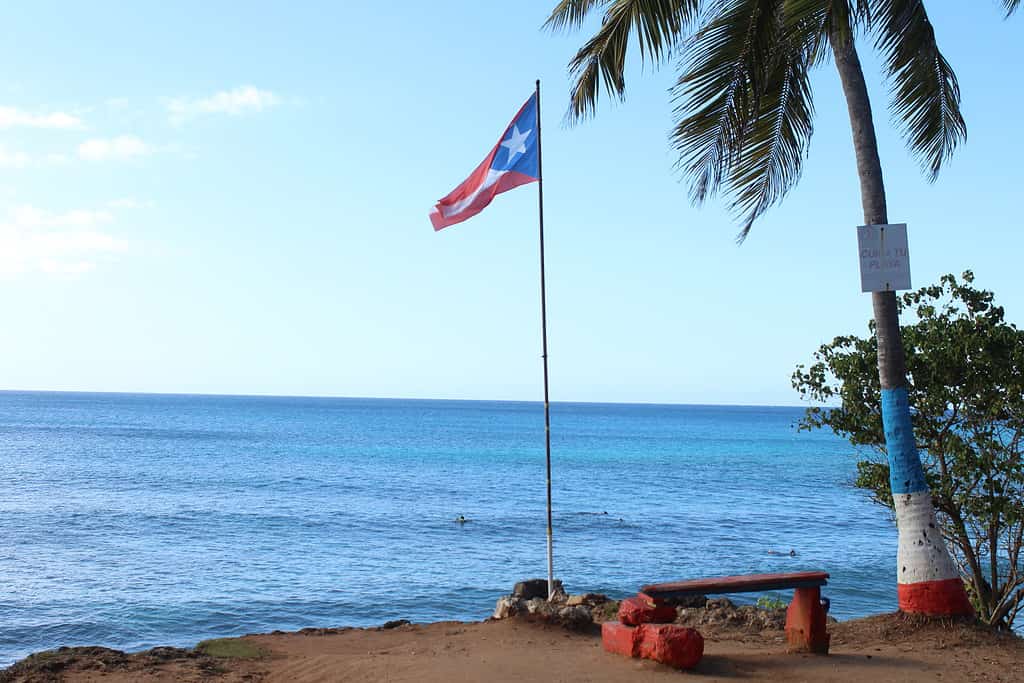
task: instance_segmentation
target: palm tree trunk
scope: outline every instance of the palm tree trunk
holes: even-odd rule
[[[882,400],[882,413],[898,533],[897,582],[900,611],[949,616],[974,614],[963,583],[941,536],[913,435],[908,399],[904,353],[901,340],[896,296],[893,291],[872,293]],[[884,186],[868,93],[851,32],[833,31],[830,38],[837,67],[848,106],[860,185],[865,224],[884,224],[888,222]]]

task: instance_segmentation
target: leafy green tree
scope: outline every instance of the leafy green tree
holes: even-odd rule
[[[849,111],[865,224],[888,223],[886,199],[870,102],[856,47],[857,38],[870,37],[880,54],[891,85],[891,112],[929,180],[934,178],[966,134],[956,76],[940,51],[922,0],[559,0],[546,24],[551,29],[580,29],[593,15],[600,15],[600,25],[570,61],[571,87],[570,119],[579,120],[594,113],[601,93],[624,99],[626,57],[634,38],[642,60],[658,66],[678,55],[679,73],[673,92],[676,108],[671,140],[695,204],[722,192],[741,222],[741,242],[758,218],[798,182],[813,130],[812,69],[833,58]],[[915,490],[900,498],[896,516],[928,523],[917,514],[932,507],[920,478],[920,462],[911,440],[900,437],[910,419],[896,295],[890,291],[873,293],[878,366],[894,468]],[[912,582],[899,581],[901,610],[954,616],[972,611],[947,551],[940,541],[919,558]],[[909,523],[899,526],[901,553],[917,543]],[[1001,0],[1007,16],[1017,10],[1021,0]],[[903,591],[916,582],[921,590]]]
[[[918,322],[902,327],[914,431],[924,459],[924,469],[940,528],[969,587],[969,593],[980,618],[991,625],[1009,629],[1024,605],[1024,414],[1024,331],[1005,321],[1003,308],[994,305],[992,292],[972,288],[973,276],[968,270],[960,281],[952,275],[943,276],[939,284],[901,296],[902,307],[914,311]],[[841,403],[837,408],[809,408],[801,424],[802,429],[828,428],[854,444],[884,455],[886,445],[879,405],[880,387],[876,371],[877,347],[874,337],[842,336],[819,348],[810,367],[798,366],[792,382],[803,398],[820,403]],[[891,508],[894,504],[887,459],[874,458],[859,462],[856,485],[871,492],[873,499]]]

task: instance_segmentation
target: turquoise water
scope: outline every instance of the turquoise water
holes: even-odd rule
[[[160,644],[189,645],[207,637],[317,626],[368,625],[402,617],[416,621],[485,619],[516,580],[546,575],[543,409],[539,403],[0,392],[0,667],[38,649],[94,643],[131,651]],[[896,533],[887,513],[851,486],[856,455],[846,443],[827,433],[799,433],[792,427],[803,411],[794,408],[584,404],[557,403],[552,408],[555,570],[570,592],[597,591],[620,597],[649,582],[723,574],[821,569],[831,573],[832,614],[842,619],[895,608]],[[451,522],[459,514],[473,520],[463,526]],[[797,557],[769,555],[792,548]]]

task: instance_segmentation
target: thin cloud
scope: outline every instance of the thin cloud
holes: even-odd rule
[[[9,150],[5,145],[0,144],[0,167],[5,168],[26,168],[34,163],[32,157],[25,152]]]
[[[89,161],[125,160],[149,154],[152,150],[151,146],[135,136],[124,135],[113,138],[105,139],[96,138],[87,140],[79,145],[78,154],[80,158]]]
[[[78,275],[92,271],[96,269],[96,263],[88,261],[66,262],[57,261],[52,259],[41,259],[38,268],[41,272],[52,275]],[[0,270],[1,275],[3,270]]]
[[[84,127],[82,121],[76,116],[63,112],[54,112],[43,114],[34,114],[11,106],[0,106],[0,129],[20,127],[59,129],[79,129]]]
[[[20,150],[12,150],[0,142],[0,168],[6,168],[23,169],[33,167],[62,165],[67,164],[70,160],[66,155],[57,153],[51,153],[37,157]]]
[[[0,277],[10,277],[33,272],[64,275],[77,275],[96,269],[97,261],[128,251],[127,243],[99,228],[115,220],[113,214],[105,210],[80,209],[63,212],[52,212],[32,206],[20,206],[8,211],[6,219],[0,222]]]
[[[143,201],[129,197],[125,197],[109,201],[106,205],[107,207],[117,209],[131,209],[148,208],[154,204],[149,201]]]
[[[29,205],[14,208],[10,212],[13,222],[18,225],[27,228],[80,227],[93,227],[113,221],[113,216],[109,211],[80,209],[59,213],[52,212]]]
[[[235,116],[243,114],[260,112],[280,104],[280,98],[273,92],[248,85],[218,92],[211,96],[203,98],[171,98],[165,102],[172,123],[179,124],[202,115],[222,114]]]

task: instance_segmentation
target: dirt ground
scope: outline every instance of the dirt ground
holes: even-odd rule
[[[705,658],[694,671],[683,673],[650,661],[633,660],[603,652],[597,628],[582,633],[521,619],[468,623],[449,622],[380,629],[307,629],[301,632],[245,636],[242,645],[255,645],[253,658],[210,657],[193,651],[164,648],[132,655],[96,648],[65,649],[36,655],[0,673],[0,683],[52,681],[121,683],[131,681],[313,682],[360,681],[562,681],[566,682],[677,681],[682,677],[708,681],[770,681],[859,682],[945,681],[1024,682],[1024,641],[1013,636],[992,633],[975,626],[914,620],[895,614],[833,624],[830,656],[785,655],[784,634],[778,630],[753,633],[724,629],[705,633]]]

